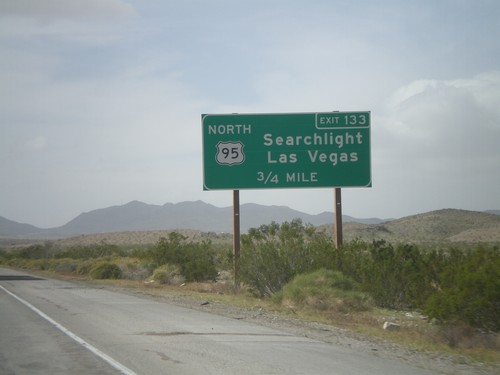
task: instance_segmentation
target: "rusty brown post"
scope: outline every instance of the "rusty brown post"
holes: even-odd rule
[[[334,227],[336,239],[336,248],[339,249],[342,245],[343,241],[342,230],[342,212],[341,193],[341,189],[339,188],[335,188],[335,220]]]
[[[239,271],[240,249],[240,211],[239,194],[239,190],[233,190],[233,266],[234,284],[235,288],[239,288],[240,283],[239,276]]]

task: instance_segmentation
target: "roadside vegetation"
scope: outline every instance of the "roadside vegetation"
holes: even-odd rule
[[[144,288],[158,288],[178,292],[181,285],[187,291],[209,292],[215,292],[212,297],[222,302],[264,306],[275,312],[337,325],[407,344],[425,350],[447,350],[480,360],[498,362],[500,323],[500,251],[497,245],[483,244],[461,246],[441,245],[392,244],[383,240],[368,242],[354,240],[337,249],[328,235],[297,220],[280,224],[274,223],[251,229],[241,237],[240,284],[236,286],[231,277],[232,261],[231,244],[213,243],[209,240],[194,241],[175,231],[159,239],[155,245],[132,248],[126,248],[103,242],[99,244],[56,249],[49,243],[37,244],[13,250],[0,249],[0,265],[16,268],[56,273],[68,276],[96,280],[128,280],[127,286],[134,285]],[[387,321],[397,324],[397,331],[383,331],[382,324]]]

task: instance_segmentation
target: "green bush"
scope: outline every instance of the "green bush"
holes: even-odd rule
[[[395,308],[415,308],[428,298],[433,291],[427,278],[426,264],[419,249],[415,246],[409,245],[400,245],[394,249],[392,245],[382,242],[374,243],[371,252],[371,258],[367,263],[367,267],[363,269],[364,273],[364,287],[373,297],[380,306]]]
[[[84,259],[99,258],[103,257],[116,255],[121,256],[125,256],[125,252],[116,245],[108,244],[103,241],[99,244],[84,246],[78,246],[72,247],[64,251],[58,253],[53,256],[56,258],[61,258]]]
[[[435,288],[438,278],[438,274],[444,265],[437,251],[423,250],[414,245],[393,245],[384,241],[376,241],[371,244],[364,243],[359,241],[354,241],[342,247],[335,254],[334,269],[339,270],[359,283],[364,291],[369,292],[378,306],[391,308],[406,309],[421,308],[430,296],[435,292]]]
[[[90,271],[94,268],[99,261],[94,259],[87,259],[89,260],[84,260],[79,262],[75,272],[76,272],[76,274],[84,276],[89,275]]]
[[[90,270],[89,275],[92,279],[120,279],[122,275],[122,272],[119,266],[114,263],[107,262],[103,262],[96,265]]]
[[[250,229],[248,234],[242,235],[241,240],[240,276],[242,281],[249,285],[255,293],[260,296],[271,295],[279,291],[295,276],[301,273],[310,272],[333,264],[332,248],[331,241],[323,234],[317,233],[313,227],[303,225],[302,220],[294,220],[290,222],[286,222],[280,225],[276,223],[261,226],[257,229]]]
[[[159,267],[166,264],[178,265],[186,281],[195,281],[214,280],[218,274],[215,265],[215,254],[209,241],[203,241],[199,243],[186,242],[187,238],[176,232],[170,232],[168,238],[160,238],[156,246],[148,251],[148,256],[156,267]]]
[[[52,271],[62,273],[72,273],[76,272],[78,266],[78,262],[73,259],[69,259],[63,258],[65,259],[51,259],[46,263],[48,263],[47,268]]]
[[[160,284],[179,285],[183,283],[185,279],[180,270],[179,266],[166,264],[156,268],[153,272],[152,279],[156,282]]]
[[[6,251],[2,249],[0,249],[0,264],[2,264],[6,263],[9,258],[10,260],[11,255]]]
[[[490,248],[481,247],[466,253],[454,250],[448,254],[449,264],[442,272],[438,291],[430,297],[425,306],[425,312],[431,317],[443,322],[467,323],[474,327],[483,328],[497,332],[500,330],[500,253],[498,248]]]
[[[401,309],[423,309],[427,315],[447,324],[463,324],[495,331],[500,331],[500,253],[497,247],[479,247],[471,249],[456,248],[422,249],[414,245],[400,245],[394,246],[384,241],[377,241],[371,244],[355,241],[344,246],[335,253],[334,269],[339,270],[359,283],[362,289],[370,294],[378,306]]]
[[[305,274],[298,275],[289,283],[285,285],[281,294],[281,299],[288,304],[291,304],[297,307],[311,308],[325,311],[347,313],[353,311],[364,311],[371,308],[371,299],[365,294],[359,291],[354,290],[355,282],[338,271],[321,269],[314,272]]]
[[[161,237],[154,248],[149,249],[147,253],[150,259],[152,260],[156,267],[166,264],[180,264],[183,260],[184,256],[183,251],[186,244],[187,237],[184,236],[176,232],[170,232],[167,237],[169,238]]]
[[[121,265],[122,273],[122,278],[136,280],[143,280],[150,276],[154,269],[153,265],[146,261],[140,260],[142,259],[127,257],[129,258],[122,258],[123,261]]]
[[[217,276],[217,270],[215,266],[215,257],[210,245],[211,243],[203,242],[201,243],[192,243],[184,247],[183,256],[180,263],[181,270],[187,281],[194,281],[215,280]]]
[[[22,248],[16,253],[17,257],[24,259],[39,259],[48,257],[48,249],[44,246],[39,244],[35,244],[27,247]]]

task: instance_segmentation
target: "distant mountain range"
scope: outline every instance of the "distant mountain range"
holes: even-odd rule
[[[99,209],[81,214],[63,226],[47,229],[38,228],[32,225],[19,223],[0,217],[0,241],[12,241],[66,239],[106,240],[110,240],[110,233],[116,241],[126,243],[142,243],[144,236],[154,238],[160,236],[163,231],[172,230],[198,232],[232,233],[232,207],[220,208],[201,201],[150,205],[135,200],[124,205]],[[452,209],[445,209],[408,216],[398,219],[360,219],[343,215],[343,236],[345,241],[356,239],[368,241],[385,239],[389,242],[438,242],[442,241],[455,242],[500,242],[500,210],[491,210],[482,212]],[[283,206],[267,206],[255,204],[244,204],[240,206],[241,228],[242,232],[273,222],[280,223],[298,218],[321,229],[331,233],[333,230],[334,212],[326,212],[316,215],[311,215]]]
[[[8,238],[52,239],[69,237],[86,234],[138,231],[189,229],[204,231],[223,232],[232,232],[232,223],[233,207],[220,208],[201,201],[174,203],[167,203],[163,205],[152,205],[137,201],[133,201],[123,205],[99,209],[81,214],[63,226],[47,229],[38,228],[32,225],[18,223],[7,219],[0,216],[0,237]],[[240,217],[241,229],[244,233],[251,228],[270,223],[274,221],[280,223],[298,218],[304,222],[316,226],[334,223],[334,212],[326,212],[316,215],[311,215],[283,206],[267,206],[249,203],[240,205]],[[344,215],[343,222],[355,222],[363,224],[377,224],[388,220],[374,218],[366,219],[359,219]]]

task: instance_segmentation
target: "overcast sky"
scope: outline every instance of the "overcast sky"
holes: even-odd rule
[[[232,191],[202,191],[202,167],[201,113],[237,113],[352,111],[372,111],[371,139],[373,188],[343,188],[343,213],[357,217],[395,218],[445,208],[477,210],[500,209],[500,2],[496,0],[299,0],[185,0],[181,1],[97,0],[1,0],[0,13],[0,216],[42,227],[60,226],[83,212],[138,200],[150,204],[199,200],[221,207],[232,206]],[[333,189],[282,189],[278,190],[243,190],[240,194],[241,203],[251,202],[268,205],[283,205],[312,214],[334,210]]]

